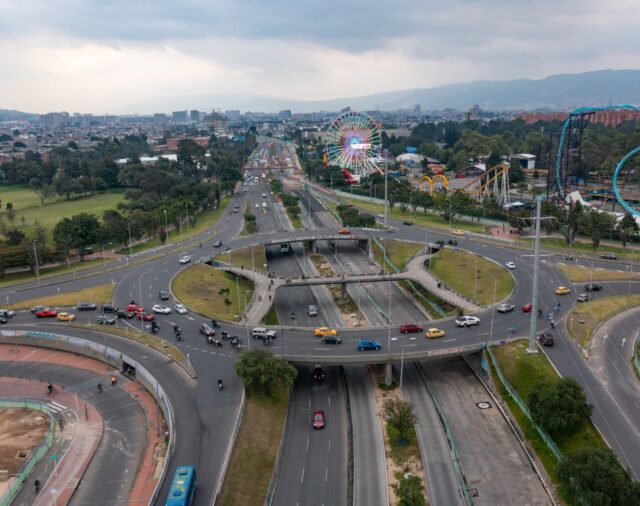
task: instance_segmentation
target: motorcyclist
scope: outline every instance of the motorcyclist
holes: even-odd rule
[[[292,311],[291,314],[291,319],[294,320],[295,320],[295,312]]]
[[[223,389],[223,384],[222,379],[218,379],[218,389],[221,390]]]
[[[47,388],[49,394],[52,394],[54,390],[54,387],[52,383],[49,383],[48,387]]]
[[[100,383],[99,382],[97,386],[98,392],[99,393],[101,393],[103,388],[102,389],[102,384]]]

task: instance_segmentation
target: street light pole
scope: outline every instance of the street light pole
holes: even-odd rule
[[[167,211],[168,210],[164,209],[165,223],[165,236],[168,243],[169,236],[168,235],[168,226],[167,215]]]
[[[40,277],[38,259],[37,253],[37,249],[36,245],[38,241],[34,240],[33,242],[34,246],[34,255],[36,271],[38,285],[40,285]]]
[[[542,201],[542,196],[540,195],[536,197],[536,216],[535,233],[534,256],[534,267],[532,289],[532,306],[530,324],[529,344],[527,351],[529,353],[537,353],[536,343],[537,323],[538,301],[538,282],[539,268],[540,246],[541,205]]]
[[[497,284],[497,279],[494,275],[490,273],[493,276],[494,280],[493,300],[492,304],[491,313],[490,334],[490,342],[494,341],[493,340],[494,317],[495,307],[496,290]]]
[[[388,213],[387,209],[388,201],[388,166],[385,166],[385,175],[384,182],[385,186],[384,193],[385,193],[384,198],[384,226],[387,227],[388,225],[388,219],[387,217]]]
[[[131,237],[130,222],[128,222],[128,229],[129,241],[130,257],[132,254],[132,241]]]
[[[477,288],[478,268],[478,260],[476,260],[475,263],[475,269],[474,288],[474,303],[477,303]]]

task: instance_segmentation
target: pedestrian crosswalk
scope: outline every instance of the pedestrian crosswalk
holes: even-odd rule
[[[58,414],[68,411],[69,408],[60,404],[55,401],[51,401],[45,405],[51,412]]]

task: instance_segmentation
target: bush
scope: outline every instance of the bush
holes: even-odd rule
[[[584,504],[591,506],[605,506],[624,505],[631,506],[640,505],[640,485],[632,480],[626,470],[621,466],[613,452],[608,448],[585,448],[572,453],[563,459],[558,466],[557,471],[558,479],[566,488],[569,492],[569,503],[573,505]]]
[[[276,357],[271,353],[261,349],[256,349],[243,353],[236,363],[236,372],[243,382],[248,392],[257,392],[269,396],[272,392],[277,384],[281,384],[288,388],[292,387],[297,375],[297,370],[287,362]]]
[[[422,480],[418,476],[412,475],[408,475],[397,481],[399,482],[393,486],[399,500],[398,505],[401,506],[426,506],[426,501],[423,492]]]
[[[582,387],[573,378],[563,378],[553,381],[538,381],[533,385],[528,398],[528,405],[534,422],[544,429],[554,438],[573,434],[580,428],[581,424],[591,416],[593,407],[587,403]]]

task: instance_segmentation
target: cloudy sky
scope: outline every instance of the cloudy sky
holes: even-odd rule
[[[86,112],[146,112],[140,104],[152,97],[199,96],[216,93],[253,93],[306,100],[324,99],[485,79],[541,78],[547,75],[608,68],[640,68],[640,8],[635,0],[303,0],[0,0],[0,107],[36,112],[59,110]]]

